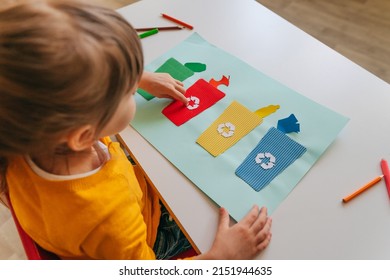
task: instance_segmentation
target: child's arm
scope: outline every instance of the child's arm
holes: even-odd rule
[[[144,90],[157,97],[162,98],[171,98],[176,99],[182,101],[186,106],[189,100],[184,96],[185,92],[183,85],[183,83],[175,79],[170,75],[166,73],[160,73],[144,72],[139,83],[139,87]]]
[[[220,208],[220,220],[216,236],[211,249],[207,252],[196,257],[193,259],[217,259],[221,260],[232,259],[252,259],[267,247],[271,238],[271,234],[270,230],[272,221],[267,215],[267,210],[264,206],[259,212],[258,206],[254,206],[248,214],[239,222],[231,227],[229,225],[229,215],[225,208]]]

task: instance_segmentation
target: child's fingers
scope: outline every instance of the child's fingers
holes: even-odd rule
[[[253,224],[256,220],[259,214],[259,209],[257,205],[254,205],[247,215],[239,222],[246,226],[250,228],[251,228]]]
[[[253,223],[252,225],[252,229],[254,232],[258,232],[258,231],[262,230],[267,221],[267,211],[266,207],[262,207],[256,219]]]
[[[174,95],[172,96],[173,98],[182,102],[187,106],[188,105],[188,101],[186,96],[184,95],[186,91],[184,87],[183,83],[177,80],[175,80],[175,84],[173,85],[174,87],[173,91]]]
[[[178,88],[178,90],[184,94],[185,92],[184,85],[181,81],[177,80],[175,80],[176,85],[179,89],[180,87],[180,91]]]
[[[177,95],[176,93],[175,99],[176,99],[184,103],[184,105],[188,106],[186,105],[188,105],[188,101],[186,96],[184,95],[185,91],[183,87],[182,89],[184,90],[184,94],[181,90],[181,89],[176,91]]]
[[[220,210],[218,230],[223,230],[229,227],[229,215],[226,209],[222,207],[221,206]]]
[[[184,88],[175,87],[170,89],[170,92],[163,94],[159,95],[159,98],[172,98],[181,102],[186,106],[188,105],[188,101],[186,97],[184,96],[185,90]],[[183,92],[184,90],[184,94]]]
[[[272,234],[269,232],[264,240],[257,245],[256,247],[258,251],[259,252],[263,251],[269,244],[271,240]]]
[[[272,224],[272,220],[271,218],[267,218],[266,222],[262,228],[261,230],[256,233],[256,242],[258,243],[262,243],[267,237],[270,233],[271,226]]]

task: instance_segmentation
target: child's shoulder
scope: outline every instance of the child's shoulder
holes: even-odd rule
[[[98,140],[104,144],[104,145],[108,146],[109,144],[113,142],[113,140],[108,136],[106,137],[101,138]]]
[[[115,137],[111,137],[107,136],[99,139],[99,142],[106,146],[109,154],[110,154],[110,157],[115,157],[116,159],[116,156],[120,155],[120,157],[124,156],[127,160],[127,156],[126,153],[119,142]]]

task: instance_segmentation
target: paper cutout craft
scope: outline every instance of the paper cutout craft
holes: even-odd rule
[[[193,110],[198,108],[200,104],[200,99],[198,97],[194,96],[191,96],[186,99],[190,102],[189,103],[187,106],[188,111],[189,110]]]
[[[155,72],[158,73],[167,73],[171,75],[174,79],[181,81],[183,81],[188,78],[195,74],[194,73],[194,72],[180,63],[180,62],[173,58],[170,58],[162,64]],[[144,90],[139,88],[137,91],[139,94],[143,96],[146,100],[150,100],[154,98],[154,96]]]
[[[199,114],[213,105],[225,96],[223,92],[212,86],[209,83],[202,79],[199,79],[190,87],[186,91],[185,95],[189,101],[187,108],[181,101],[176,100],[171,103],[166,107],[162,111],[163,114],[176,125],[179,126],[186,122],[192,118]]]
[[[294,114],[291,114],[290,116],[284,119],[281,119],[278,121],[277,128],[278,129],[284,133],[288,133],[295,132],[297,133],[300,132],[300,124],[299,124],[297,119]]]
[[[154,98],[155,96],[152,95],[146,91],[140,88],[139,89],[138,87],[137,92],[147,100],[150,100]]]
[[[224,76],[220,79],[222,80],[216,81],[216,80],[212,78],[209,82],[211,85],[217,88],[220,84],[221,85],[229,86],[230,80],[230,76],[226,77],[227,76]]]
[[[271,153],[267,152],[265,153],[259,153],[255,158],[255,162],[260,165],[261,168],[266,169],[270,169],[274,167],[276,162],[276,158]]]
[[[197,54],[197,60],[207,64],[207,72],[203,78],[208,82],[212,77],[220,79],[224,73],[230,75],[230,89],[223,86],[217,88],[226,92],[226,97],[214,106],[219,108],[226,103],[221,110],[212,107],[214,118],[205,118],[201,115],[178,128],[157,109],[168,101],[149,102],[139,95],[137,99],[137,113],[131,125],[136,130],[196,186],[215,203],[226,207],[234,220],[239,221],[246,215],[251,205],[257,204],[266,206],[271,215],[279,207],[301,179],[320,158],[348,122],[347,118],[313,101],[261,72],[239,59],[209,43],[195,32],[182,42],[146,66],[146,70],[153,71],[169,58],[173,57],[182,63],[196,60],[193,54]],[[278,119],[288,117],[291,113],[295,113],[302,126],[301,134],[293,134],[295,140],[307,148],[307,152],[275,178],[270,185],[259,192],[254,191],[249,185],[235,174],[235,170],[249,153],[256,145],[268,129],[263,129],[276,125]],[[274,114],[264,119],[262,124],[243,138],[232,147],[216,158],[210,155],[198,145],[194,143],[200,135],[224,110],[235,99],[248,108],[257,109],[261,106],[252,107],[253,103],[265,106],[272,104],[278,104],[282,107]],[[277,116],[283,107],[286,111],[290,107],[289,114]],[[185,81],[192,80],[186,88],[198,79],[195,75]],[[326,125],[317,125],[325,119],[327,120]],[[278,156],[271,152],[278,162]],[[205,111],[201,114],[207,114],[212,112]]]
[[[197,62],[188,62],[183,65],[192,71],[195,72],[201,72],[205,71],[207,67],[206,64],[201,63]]]
[[[146,91],[140,88],[139,89],[138,87],[137,92],[147,100],[150,100],[154,98],[155,96],[152,95]]]
[[[297,159],[303,155],[306,151],[305,147],[293,140],[282,132],[273,127],[266,134],[260,141],[257,146],[253,149],[240,166],[236,170],[235,174],[252,187],[255,191],[259,191],[266,186],[277,176],[282,172]]]
[[[222,123],[218,125],[217,130],[218,134],[226,138],[231,137],[234,135],[235,129],[235,125],[229,122],[225,122],[227,123]]]
[[[217,156],[227,150],[257,126],[262,123],[262,119],[237,101],[233,101],[225,110],[199,137],[196,142],[212,155]]]
[[[259,116],[259,117],[264,118],[271,114],[272,114],[277,111],[280,107],[280,105],[269,105],[269,106],[261,108],[254,112]]]

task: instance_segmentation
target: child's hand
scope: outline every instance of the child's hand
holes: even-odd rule
[[[188,105],[188,99],[184,96],[185,92],[183,85],[183,83],[175,79],[170,75],[166,73],[160,73],[144,72],[139,83],[139,87],[153,95],[160,98],[171,98],[182,101],[186,105]]]
[[[271,218],[267,217],[267,210],[265,207],[261,208],[260,213],[258,206],[254,206],[248,214],[238,223],[230,227],[229,224],[229,215],[225,208],[220,208],[220,220],[216,236],[214,242],[210,251],[202,255],[198,255],[199,259],[252,259],[269,245],[271,234],[270,230],[272,221]]]

